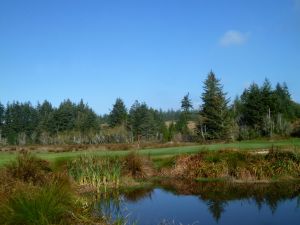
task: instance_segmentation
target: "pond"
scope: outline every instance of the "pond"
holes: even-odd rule
[[[176,224],[191,225],[195,224],[212,225],[231,225],[235,224],[252,225],[256,224],[267,225],[280,225],[284,224],[293,225],[298,225],[300,220],[300,184],[294,183],[282,184],[278,183],[270,184],[236,184],[219,182],[213,183],[197,183],[190,184],[183,182],[163,181],[146,188],[142,188],[122,193],[108,195],[114,197],[100,203],[96,204],[96,209],[109,216],[114,220],[118,218],[125,218],[128,224],[148,225],[167,224]]]

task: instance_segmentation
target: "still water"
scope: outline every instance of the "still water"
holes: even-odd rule
[[[140,189],[120,194],[118,199],[111,200],[105,204],[101,203],[100,209],[107,214],[111,214],[112,220],[121,217],[126,218],[129,224],[134,223],[140,225],[175,224],[179,224],[190,225],[194,224],[211,225],[242,225],[253,225],[257,224],[262,225],[300,225],[300,184],[279,184],[257,185],[241,184],[237,185],[220,183],[215,184],[210,183],[187,185],[167,183],[154,186],[150,188]]]

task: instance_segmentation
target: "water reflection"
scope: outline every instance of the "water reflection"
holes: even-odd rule
[[[123,191],[123,195],[126,200],[126,201],[131,202],[136,202],[146,198],[152,199],[152,195],[154,188],[154,186],[149,186],[151,187],[136,188],[131,190]]]
[[[293,214],[300,206],[300,183],[282,183],[260,184],[242,184],[219,182],[211,182],[197,183],[184,181],[168,180],[164,179],[156,182],[150,187],[137,189],[120,193],[118,192],[112,192],[103,197],[98,201],[96,209],[99,213],[111,216],[111,221],[122,218],[133,218],[138,220],[138,224],[158,224],[163,219],[179,220],[178,223],[189,224],[199,220],[208,224],[230,224],[225,221],[233,221],[233,218],[221,218],[229,211],[228,216],[233,211],[244,213],[252,220],[255,215],[259,215],[275,224],[278,216],[282,214],[282,210],[288,210],[291,218],[290,225],[293,225],[294,220],[298,224],[300,217],[299,212]],[[151,215],[161,215],[166,217],[160,218],[152,218]],[[283,207],[278,215],[276,213],[279,206]],[[205,213],[206,210],[211,216],[212,222]],[[267,207],[271,213],[266,211]],[[188,220],[193,217],[193,221]],[[239,218],[239,215],[234,216]]]

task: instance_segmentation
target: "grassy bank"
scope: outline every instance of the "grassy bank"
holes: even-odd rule
[[[300,139],[287,139],[283,140],[258,140],[228,143],[208,144],[204,145],[184,146],[180,147],[158,148],[153,148],[137,150],[139,154],[157,158],[176,155],[181,154],[187,154],[196,153],[207,150],[212,151],[222,150],[226,149],[247,150],[255,150],[268,149],[272,147],[276,147],[287,148],[291,149],[300,147]],[[84,154],[96,156],[123,156],[128,154],[130,152],[127,150],[108,150],[95,149],[91,150],[88,150],[72,152],[35,152],[34,154],[39,158],[53,162],[57,161],[70,160]],[[17,154],[16,152],[0,152],[0,167],[11,161],[15,159]]]
[[[141,185],[141,179],[151,176],[152,168],[148,158],[143,158],[132,152],[128,156],[122,157],[115,157],[113,156],[103,157],[88,155],[82,155],[70,161],[65,161],[59,165],[55,165],[28,153],[21,153],[16,159],[0,169],[0,224],[11,225],[36,225],[65,224],[96,225],[107,224],[110,219],[95,208],[94,199],[101,202],[102,196],[106,194],[109,189],[118,190],[130,186]],[[126,218],[121,218],[108,224],[118,224],[122,225],[126,224]]]
[[[169,159],[168,164],[172,166],[161,168],[161,174],[164,176],[177,178],[179,177],[202,181],[224,180],[238,182],[267,182],[279,180],[291,180],[300,178],[300,150],[281,150],[277,148],[271,148],[270,150],[261,152],[254,152],[226,150],[218,151],[204,151],[194,155],[182,155],[173,159],[173,166]]]
[[[98,212],[96,213],[92,200],[86,198],[86,194],[95,196],[98,202],[101,201],[101,196],[111,189],[118,190],[150,184],[156,180],[181,179],[191,182],[200,181],[223,181],[256,182],[285,181],[296,180],[300,178],[300,151],[294,148],[289,149],[273,147],[267,151],[221,150],[217,152],[218,148],[208,150],[204,148],[194,154],[152,154],[134,151],[124,152],[110,152],[110,154],[84,154],[63,158],[52,158],[52,163],[27,153],[20,154],[16,160],[10,161],[0,169],[0,223],[9,225],[39,224],[43,225],[54,224],[105,224],[106,218]],[[115,224],[127,224],[123,217]],[[155,152],[160,150],[146,150]],[[163,149],[159,151],[170,151]],[[180,151],[191,153],[190,151]]]
[[[40,160],[29,154],[25,154],[19,156],[16,160],[0,170],[0,224],[11,225],[42,225],[59,224],[63,225],[74,224],[90,225],[91,224],[105,224],[104,220],[100,218],[93,218],[90,213],[92,208],[84,202],[84,199],[77,193],[76,186],[65,172],[54,172],[47,161]]]

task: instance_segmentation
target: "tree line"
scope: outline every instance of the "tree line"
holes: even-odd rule
[[[51,144],[90,144],[113,143],[128,143],[144,141],[162,142],[173,141],[196,141],[219,140],[244,140],[265,137],[299,135],[299,126],[300,108],[299,104],[293,101],[286,84],[277,84],[274,89],[268,79],[260,86],[254,82],[239,96],[231,103],[223,89],[221,82],[211,71],[204,82],[203,92],[201,96],[202,102],[201,106],[193,106],[189,93],[181,100],[181,110],[172,110],[164,111],[151,108],[146,103],[137,101],[128,109],[121,98],[117,99],[108,115],[97,115],[85,102],[74,103],[69,100],[65,100],[57,107],[52,106],[51,102],[45,101],[41,104],[34,106],[29,102],[22,103],[18,102],[9,103],[5,106],[0,103],[0,145]]]
[[[198,130],[203,139],[220,139],[224,140],[228,139],[239,140],[251,139],[261,137],[271,137],[275,135],[280,136],[290,136],[295,130],[292,124],[300,118],[300,105],[292,100],[286,83],[280,84],[279,82],[274,89],[269,80],[265,79],[264,83],[260,86],[254,82],[249,87],[244,90],[241,96],[236,97],[233,104],[229,105],[230,100],[227,98],[219,79],[217,79],[214,73],[210,72],[204,84],[204,91],[202,95],[202,99],[203,103],[200,110],[199,117]]]

